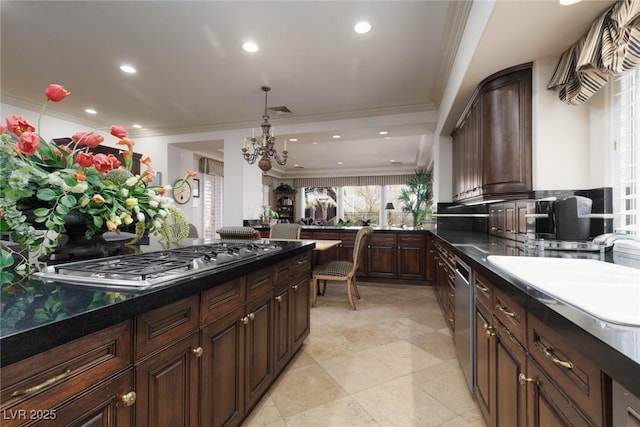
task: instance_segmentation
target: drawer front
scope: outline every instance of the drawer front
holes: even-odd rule
[[[208,290],[202,293],[200,313],[201,319],[199,324],[203,325],[209,324],[225,314],[244,304],[246,297],[245,277],[241,277]]]
[[[542,369],[558,386],[564,392],[574,400],[586,414],[599,424],[603,422],[603,413],[602,378],[600,370],[591,362],[576,350],[565,342],[562,337],[531,315],[528,321],[528,341],[529,353]]]
[[[287,261],[291,266],[291,276],[294,281],[305,277],[309,278],[311,266],[310,253],[306,253],[291,259]]]
[[[493,311],[496,318],[504,325],[511,335],[515,337],[523,346],[526,341],[526,313],[525,309],[516,303],[510,298],[510,297],[495,287],[494,292],[494,309]]]
[[[484,277],[477,272],[476,272],[474,276],[475,295],[477,300],[484,304],[485,308],[491,310],[494,306],[493,302],[494,288],[492,284]]]
[[[313,238],[319,240],[341,240],[341,234],[343,234],[339,232],[321,231],[316,231],[314,232],[313,233]]]
[[[291,271],[292,267],[291,266],[291,260],[286,260],[275,265],[273,275],[274,273],[274,287],[277,288],[282,285],[290,282],[292,272]]]
[[[273,289],[274,279],[274,271],[272,267],[268,267],[253,272],[247,275],[247,299],[251,299]]]
[[[8,366],[3,366],[0,372],[0,379],[2,386],[1,395],[0,412],[6,414],[10,409],[21,410],[45,410],[53,408],[70,398],[83,392],[92,386],[130,366],[132,353],[131,348],[131,323],[127,321],[97,332]]]
[[[144,357],[198,330],[199,326],[199,295],[195,295],[190,297],[148,312],[136,317],[135,356],[136,360]]]

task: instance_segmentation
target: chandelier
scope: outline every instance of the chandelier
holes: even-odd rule
[[[281,159],[274,147],[275,143],[275,135],[270,123],[267,109],[267,95],[271,88],[267,86],[262,86],[261,90],[265,92],[265,105],[263,119],[261,126],[262,130],[262,136],[257,138],[253,135],[250,137],[245,137],[242,151],[244,159],[250,164],[254,164],[258,158],[259,160],[258,165],[265,175],[272,167],[271,158],[272,156],[279,165],[285,165],[287,160],[288,154],[286,146],[286,138],[284,142],[284,148]],[[248,152],[251,148],[252,152]]]

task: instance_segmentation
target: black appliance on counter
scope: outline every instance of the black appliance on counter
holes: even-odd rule
[[[590,239],[591,231],[591,216],[592,200],[586,197],[580,196],[571,196],[560,199],[552,198],[536,200],[535,205],[536,213],[532,216],[536,219],[530,224],[535,227],[528,230],[531,233],[535,233],[536,238],[545,239],[567,241],[585,241]]]

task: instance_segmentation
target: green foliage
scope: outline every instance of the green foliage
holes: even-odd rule
[[[406,187],[402,189],[399,198],[402,204],[401,208],[403,212],[413,215],[414,227],[421,225],[426,218],[428,202],[430,201],[432,196],[431,187],[431,176],[421,169],[414,171],[414,175],[409,180]]]
[[[284,183],[280,183],[274,190],[274,192],[279,194],[290,193],[296,193],[297,189],[288,184]]]

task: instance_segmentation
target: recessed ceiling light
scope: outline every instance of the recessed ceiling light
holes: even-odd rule
[[[289,141],[292,142],[296,142],[299,140],[296,138],[290,138]]]
[[[242,47],[245,51],[250,52],[257,52],[259,49],[258,45],[254,42],[249,41],[244,43],[243,43]]]
[[[143,127],[139,124],[133,124],[132,127],[137,129],[141,129]]]
[[[388,161],[392,163],[396,161],[392,159]]]
[[[85,108],[85,112],[89,114],[97,114],[97,111],[96,110],[91,108],[87,108],[86,110]]]
[[[318,145],[318,142],[314,142],[316,141],[312,142],[312,145]]]
[[[342,165],[344,163],[340,161],[336,163],[339,165]]]
[[[357,33],[362,34],[368,33],[371,29],[371,25],[367,22],[363,21],[357,23],[354,27],[354,31]]]
[[[120,70],[126,73],[131,74],[135,74],[137,71],[133,66],[126,64],[124,64],[120,66]]]
[[[579,2],[582,0],[559,0],[559,4],[565,6],[574,4]]]
[[[341,137],[341,135],[336,135],[338,134],[334,135],[331,137],[335,139],[340,139]]]
[[[379,134],[382,135],[386,135],[390,132],[386,131],[380,131]]]

